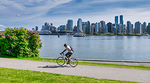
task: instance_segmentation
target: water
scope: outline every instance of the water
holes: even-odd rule
[[[147,36],[94,36],[80,37],[76,37],[64,35],[63,36],[61,35],[59,39],[57,35],[40,35],[43,45],[41,49],[40,50],[40,57],[45,58],[56,58],[58,57],[60,52],[61,52],[65,49],[63,45],[65,43],[73,47],[74,51],[75,51],[73,55],[72,56],[78,59],[98,60],[105,60],[124,61],[139,61],[150,62],[150,38]]]

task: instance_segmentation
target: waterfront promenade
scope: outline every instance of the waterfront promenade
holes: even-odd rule
[[[129,69],[123,68],[119,68],[105,67],[95,66],[79,65],[77,67],[73,68],[68,65],[62,67],[57,65],[56,63],[44,62],[32,61],[24,60],[12,59],[0,58],[0,67],[9,68],[18,69],[27,70],[38,71],[42,72],[55,73],[69,75],[83,76],[96,78],[101,79],[110,79],[117,80],[130,81],[146,83],[150,83],[150,78],[149,80],[150,75],[150,71],[146,70]]]

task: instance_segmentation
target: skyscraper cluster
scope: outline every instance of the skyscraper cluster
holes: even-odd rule
[[[41,31],[45,31],[53,33],[53,32],[57,32],[57,28],[55,26],[54,27],[52,23],[50,24],[46,22],[43,26],[42,24],[42,28]]]
[[[48,25],[50,24],[46,22],[45,25],[42,26],[42,30],[48,30],[52,32],[63,31],[73,31],[79,33],[84,33],[88,34],[95,33],[140,33],[140,34],[144,32],[146,32],[150,33],[150,24],[149,22],[147,26],[145,21],[144,23],[143,21],[143,25],[140,21],[136,22],[134,23],[136,24],[133,24],[129,21],[126,22],[126,24],[124,24],[123,15],[119,15],[121,16],[115,16],[114,21],[116,22],[114,23],[109,22],[107,23],[104,21],[103,20],[95,23],[90,23],[90,21],[85,22],[84,23],[80,17],[77,21],[77,27],[76,24],[74,27],[73,24],[73,20],[70,19],[68,20],[66,25],[61,25],[57,28],[51,25]]]

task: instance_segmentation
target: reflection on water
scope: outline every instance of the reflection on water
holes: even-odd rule
[[[63,47],[64,43],[66,43],[71,46],[72,46],[75,52],[74,52],[73,56],[77,58],[78,59],[87,59],[106,60],[110,60],[129,61],[149,61],[150,63],[150,50],[149,52],[150,41],[149,37],[145,36],[95,36],[79,37],[65,36],[67,35],[62,36],[62,34],[58,39],[58,36],[56,35],[40,35],[43,45],[41,49],[40,50],[40,57],[49,58],[56,58],[58,57],[60,52],[62,52],[65,48]]]

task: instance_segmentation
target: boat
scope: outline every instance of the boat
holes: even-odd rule
[[[74,37],[85,37],[85,35],[78,33],[77,33],[72,36]]]
[[[141,35],[144,36],[150,36],[149,34],[143,34],[145,35]]]

